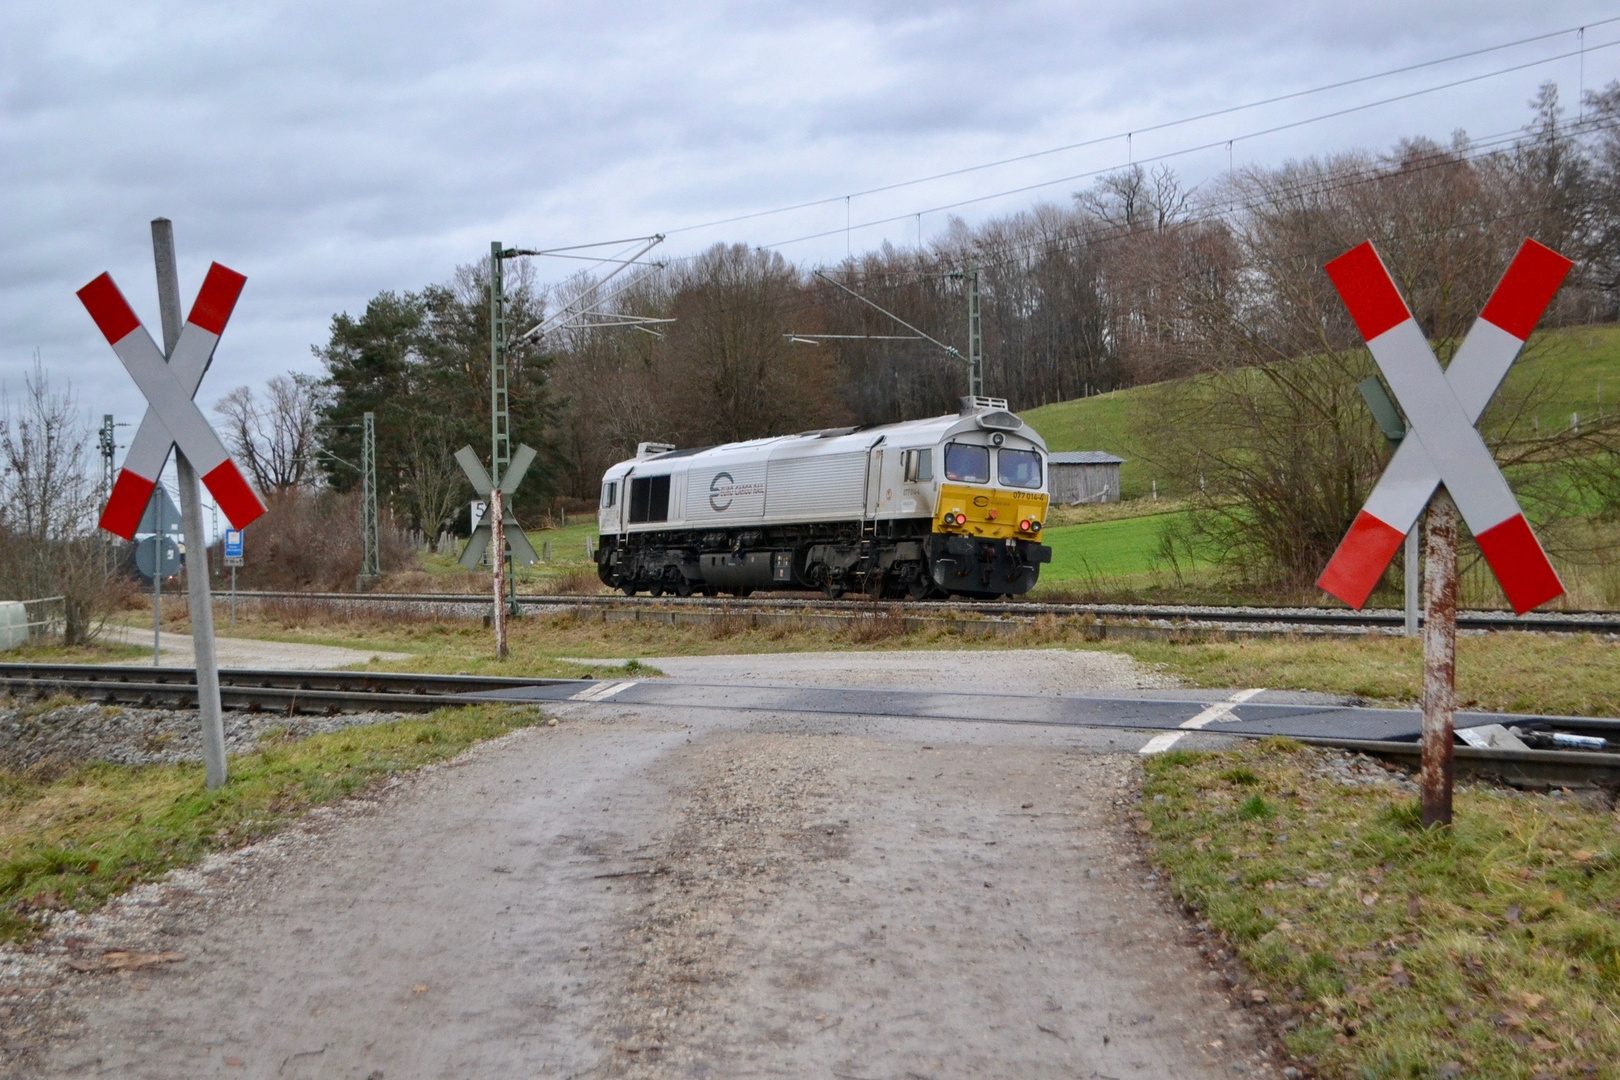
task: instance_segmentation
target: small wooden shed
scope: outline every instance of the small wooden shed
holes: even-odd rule
[[[1098,503],[1117,502],[1120,498],[1120,467],[1125,459],[1100,451],[1067,452],[1048,455],[1050,499],[1053,503],[1071,505],[1083,503]]]

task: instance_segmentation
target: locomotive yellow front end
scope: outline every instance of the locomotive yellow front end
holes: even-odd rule
[[[972,536],[1000,540],[1037,541],[1043,528],[1049,502],[1048,494],[1037,492],[974,489],[963,485],[941,484],[939,499],[940,511],[934,529],[939,534]]]
[[[1037,582],[1040,564],[1051,561],[1051,549],[1040,542],[1048,507],[1044,444],[1015,417],[1004,412],[978,416],[978,431],[956,431],[941,448],[942,468],[932,529],[930,563],[935,584],[949,592],[976,595],[1013,595],[1025,593]],[[999,420],[1007,430],[997,430]]]

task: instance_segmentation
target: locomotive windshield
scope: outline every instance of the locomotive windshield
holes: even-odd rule
[[[952,481],[974,483],[987,483],[990,476],[989,448],[967,444],[951,443],[945,449],[945,476]]]
[[[1024,488],[1038,488],[1041,484],[1041,464],[1039,456],[1036,452],[1003,448],[998,451],[998,471],[999,483],[1005,486]]]

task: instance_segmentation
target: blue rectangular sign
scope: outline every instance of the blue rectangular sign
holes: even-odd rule
[[[243,535],[241,530],[233,529],[227,529],[224,534],[224,557],[239,559],[243,557]]]

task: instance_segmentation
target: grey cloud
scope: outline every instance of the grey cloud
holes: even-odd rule
[[[632,235],[846,191],[1047,146],[1595,17],[1596,5],[1576,3],[1303,4],[1264,0],[1217,4],[931,3],[490,4],[285,2],[259,5],[13,0],[0,11],[0,382],[16,384],[37,345],[50,365],[79,381],[87,406],[133,415],[140,401],[72,296],[75,288],[110,268],[144,316],[154,316],[146,221],[160,213],[175,218],[185,287],[194,289],[211,258],[249,274],[249,288],[201,395],[205,401],[289,367],[306,368],[333,312],[358,309],[379,290],[417,288],[478,257],[492,238],[537,245]],[[1383,146],[1403,134],[1520,123],[1533,74],[1514,82],[1268,140],[1253,150],[1267,160],[1360,142]],[[1117,162],[1116,146],[857,201],[856,222]],[[842,226],[843,208],[837,205],[671,238],[676,256],[724,238],[764,242]],[[961,211],[970,217],[1067,196],[1062,186]],[[800,260],[841,256],[840,238],[787,250]],[[908,226],[856,234],[854,244],[914,237]],[[1587,66],[1593,84],[1618,70],[1608,53]],[[575,265],[542,268],[560,278]]]

